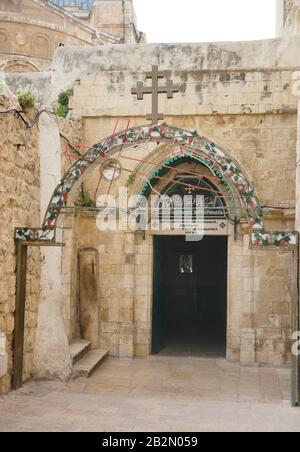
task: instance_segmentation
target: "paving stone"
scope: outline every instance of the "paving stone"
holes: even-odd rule
[[[300,432],[300,410],[292,409],[287,399],[289,388],[289,369],[248,369],[211,359],[196,359],[190,360],[160,357],[153,357],[145,360],[119,360],[108,358],[102,365],[88,380],[79,380],[66,383],[44,381],[30,383],[20,390],[0,398],[0,432],[48,432],[137,432],[141,431],[150,432],[224,432],[228,431],[241,432]],[[284,381],[284,391],[279,381]],[[268,376],[270,383],[266,385]]]

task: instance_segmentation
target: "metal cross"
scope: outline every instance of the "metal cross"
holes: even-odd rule
[[[164,119],[164,114],[158,113],[159,93],[166,93],[168,99],[172,99],[174,93],[183,92],[185,88],[178,85],[174,85],[172,80],[170,78],[170,71],[159,71],[157,66],[152,66],[152,72],[146,73],[146,79],[152,79],[152,87],[145,87],[143,82],[138,82],[136,88],[132,88],[131,92],[134,96],[136,94],[138,100],[143,100],[145,94],[152,94],[152,113],[146,115],[146,119],[152,122],[155,126],[159,121]],[[159,79],[164,79],[162,78],[166,78],[166,85],[159,87]]]

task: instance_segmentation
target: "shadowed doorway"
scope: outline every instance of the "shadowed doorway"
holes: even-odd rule
[[[227,237],[219,237],[209,236],[198,242],[187,242],[184,236],[154,237],[154,280],[153,303],[152,354],[162,353],[166,355],[187,356],[226,357],[227,303]]]

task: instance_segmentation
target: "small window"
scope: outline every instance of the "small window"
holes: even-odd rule
[[[193,267],[193,255],[181,255],[179,259],[179,268],[180,274],[192,274],[194,270]]]

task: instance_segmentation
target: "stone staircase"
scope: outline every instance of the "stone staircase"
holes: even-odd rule
[[[76,339],[70,343],[70,350],[73,363],[72,379],[84,378],[88,378],[96,369],[103,361],[108,355],[108,351],[100,349],[91,349],[91,343],[88,341],[80,339]]]

